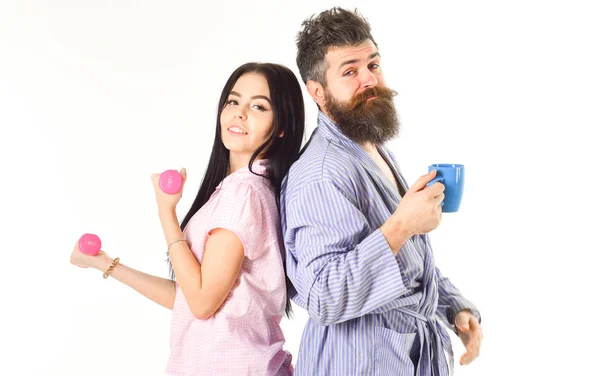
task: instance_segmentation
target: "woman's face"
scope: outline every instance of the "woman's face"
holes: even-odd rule
[[[271,104],[270,93],[267,81],[263,75],[256,73],[246,73],[240,77],[234,85],[228,97],[220,116],[222,142],[230,152],[230,158],[250,157],[270,136],[273,124],[273,112]]]

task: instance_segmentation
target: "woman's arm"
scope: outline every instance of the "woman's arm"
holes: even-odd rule
[[[244,258],[244,251],[242,243],[236,234],[228,230],[219,228],[212,231],[209,236],[201,265],[196,259],[185,241],[180,241],[172,244],[169,250],[169,256],[179,285],[191,311],[197,319],[203,320],[211,317],[224,302],[235,283],[239,275]],[[159,214],[166,240],[168,244],[178,239],[184,239],[178,223],[175,210],[161,210]]]
[[[131,268],[123,264],[119,263],[110,275],[124,284],[130,287],[145,297],[166,308],[173,309],[175,299],[176,291],[175,283],[170,280],[150,275]],[[71,256],[71,263],[75,265],[90,267],[98,270],[104,272],[109,268],[113,261],[106,253],[101,251],[97,256],[88,256],[79,251],[77,244],[75,248]]]

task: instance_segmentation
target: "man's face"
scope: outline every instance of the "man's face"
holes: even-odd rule
[[[398,132],[399,126],[392,98],[397,93],[387,88],[380,65],[381,58],[375,45],[370,39],[358,45],[332,48],[327,52],[325,57],[328,67],[325,75],[326,83],[324,90],[325,100],[322,106],[324,112],[334,120],[343,133],[352,139],[360,143],[369,142],[380,144],[394,137]]]

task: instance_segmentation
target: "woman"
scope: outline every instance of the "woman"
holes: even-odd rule
[[[284,66],[273,64],[247,63],[234,71],[225,85],[220,98],[214,145],[207,169],[195,201],[180,225],[174,210],[183,192],[171,195],[162,192],[158,185],[159,174],[152,175],[159,215],[164,232],[172,276],[177,282],[145,274],[121,264],[102,252],[97,256],[88,256],[80,252],[76,245],[71,257],[71,263],[103,271],[159,304],[173,310],[170,345],[171,351],[166,372],[171,375],[292,375],[291,354],[283,350],[284,338],[279,324],[284,312],[290,314],[290,301],[287,297],[284,258],[279,217],[279,190],[283,178],[298,155],[304,132],[304,107],[301,89],[293,72]],[[185,185],[186,172],[183,168],[180,172]]]

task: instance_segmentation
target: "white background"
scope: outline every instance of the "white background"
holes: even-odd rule
[[[389,1],[338,2],[301,0],[293,3],[270,1],[22,1],[0,0],[0,188],[1,244],[0,375],[162,375],[168,355],[170,313],[112,279],[103,280],[99,272],[70,266],[68,257],[76,240],[85,231],[101,235],[107,253],[142,271],[166,277],[165,249],[149,176],[164,169],[186,167],[190,176],[178,213],[186,213],[199,186],[212,144],[218,97],[229,74],[242,63],[255,60],[285,64],[297,73],[294,38],[304,18],[334,6],[357,7],[370,21],[383,58],[382,64],[389,86],[398,91],[397,104],[404,130],[391,144],[411,185],[433,163],[463,163],[467,166],[465,195],[460,213],[445,215],[442,225],[431,234],[439,268],[482,310],[485,339],[480,359],[468,367],[457,366],[456,375],[571,375],[593,370],[599,334],[591,299],[598,294],[595,262],[598,250],[598,139],[600,91],[599,12],[587,1],[441,1],[435,2]],[[282,323],[295,362],[306,313],[296,306],[296,319]],[[305,92],[308,136],[316,124],[316,107]],[[461,343],[454,339],[456,358],[464,352]]]

